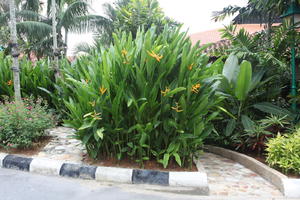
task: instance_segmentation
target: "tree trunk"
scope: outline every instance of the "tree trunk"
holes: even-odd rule
[[[14,79],[14,87],[15,99],[16,103],[20,103],[22,102],[21,97],[20,86],[19,63],[18,59],[19,53],[17,41],[16,19],[15,10],[16,9],[14,0],[10,0],[9,2],[10,14],[10,26],[11,42],[12,50],[13,64],[12,68]]]
[[[53,41],[53,45],[54,61],[53,66],[55,74],[55,79],[58,80],[59,76],[60,78],[59,63],[58,58],[59,54],[57,42],[57,38],[56,21],[56,1],[54,0],[52,0],[52,9],[51,7],[52,15],[52,29]]]
[[[64,51],[65,55],[66,56],[67,56],[67,52],[68,42],[68,31],[69,30],[65,29],[65,46],[66,44],[65,49],[65,53]]]

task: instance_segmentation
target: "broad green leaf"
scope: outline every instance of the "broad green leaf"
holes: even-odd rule
[[[239,69],[238,61],[238,57],[236,55],[232,54],[231,54],[227,59],[224,65],[222,74],[224,75],[229,82],[231,84],[235,83],[236,80],[239,73],[240,67]]]
[[[252,106],[255,108],[263,112],[271,114],[276,115],[283,117],[283,116],[287,116],[291,118],[292,117],[292,113],[286,109],[280,107],[268,102],[261,102],[263,103],[258,103]]]
[[[227,125],[225,131],[225,136],[230,136],[232,134],[236,127],[236,120],[232,119],[227,123]]]
[[[245,130],[253,130],[255,125],[255,122],[251,120],[248,116],[244,115],[242,115],[241,120]]]
[[[244,101],[247,97],[248,93],[250,89],[252,76],[252,68],[251,63],[247,61],[243,61],[240,67],[240,70],[236,84],[235,91],[235,95],[240,101]]]

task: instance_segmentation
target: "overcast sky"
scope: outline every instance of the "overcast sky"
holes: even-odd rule
[[[184,29],[189,29],[189,33],[195,33],[213,29],[220,28],[225,24],[229,24],[231,19],[228,19],[222,22],[216,23],[211,20],[212,12],[220,10],[229,5],[236,5],[243,6],[247,4],[247,0],[158,0],[162,8],[167,16],[176,20],[184,24]],[[90,43],[92,42],[91,34],[86,34],[79,37],[76,35],[70,35],[69,42],[70,40],[69,48],[70,50],[77,44],[84,41]],[[106,2],[111,3],[115,0],[93,0],[93,7],[95,14],[99,14],[102,15],[102,4]]]

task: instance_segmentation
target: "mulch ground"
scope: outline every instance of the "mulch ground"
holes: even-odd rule
[[[170,163],[167,168],[163,168],[162,164],[158,163],[154,160],[145,161],[144,163],[144,167],[143,168],[137,163],[133,160],[126,158],[119,161],[115,158],[107,158],[99,160],[95,160],[85,155],[83,160],[86,164],[99,166],[112,167],[130,168],[139,169],[155,170],[160,171],[173,171],[190,172],[194,172],[198,171],[196,165],[194,164],[193,163],[192,168],[181,168],[177,163],[173,162]]]
[[[40,152],[41,152],[44,147],[51,141],[52,137],[50,136],[42,136],[37,143],[33,143],[32,148],[24,149],[20,148],[22,149],[11,148],[7,149],[6,148],[0,147],[0,152],[10,154],[18,154],[28,156],[32,156],[36,155]]]

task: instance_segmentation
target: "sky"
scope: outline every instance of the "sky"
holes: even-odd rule
[[[218,11],[229,5],[233,5],[244,6],[247,4],[247,0],[158,0],[161,7],[167,16],[175,20],[184,24],[183,29],[185,30],[189,30],[189,34],[220,28],[230,23],[231,18],[221,22],[216,23],[211,20],[213,10],[214,11]],[[84,34],[79,37],[75,34],[70,34],[68,47],[70,48],[69,54],[72,54],[72,49],[79,43],[83,42],[92,43],[92,34]],[[102,4],[106,2],[113,4],[114,0],[93,0],[92,6],[94,14],[103,15]]]

